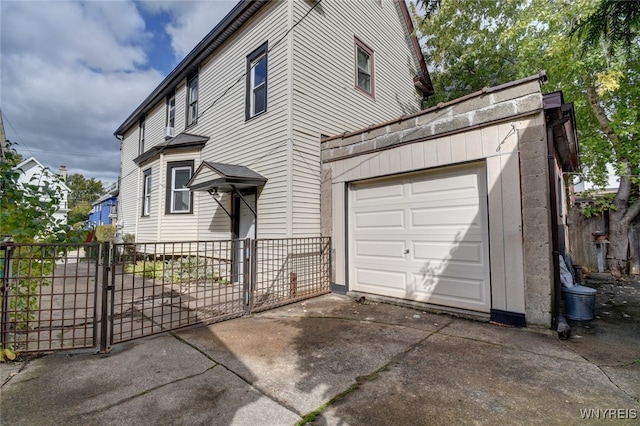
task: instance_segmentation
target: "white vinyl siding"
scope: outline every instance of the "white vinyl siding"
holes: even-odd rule
[[[342,1],[322,3],[322,13],[314,11],[309,14],[304,23],[294,28],[293,65],[292,116],[294,141],[293,164],[293,213],[296,220],[293,226],[294,236],[318,235],[320,224],[320,163],[319,156],[320,134],[333,135],[362,128],[420,110],[420,98],[416,93],[412,79],[417,73],[410,48],[406,43],[402,17],[393,2],[384,2],[382,7],[371,7],[368,2]],[[375,54],[375,64],[372,57],[375,100],[355,87],[356,63],[354,41],[356,37],[364,42]],[[310,7],[307,2],[293,2],[294,22],[300,19]]]
[[[139,193],[139,183],[141,179],[141,170],[132,160],[138,156],[138,144],[139,140],[138,127],[134,126],[125,134],[122,142],[121,161],[121,175],[118,214],[118,226],[121,227],[124,234],[135,234],[138,219]]]
[[[398,12],[392,2],[384,2],[382,8],[372,7],[365,2],[332,2],[317,6],[291,33],[282,39],[287,32],[314,4],[307,2],[270,2],[198,67],[198,107],[200,116],[195,124],[189,126],[188,133],[211,137],[201,152],[160,154],[160,167],[153,166],[153,174],[165,185],[167,161],[194,160],[194,169],[204,160],[246,166],[267,178],[267,184],[259,190],[257,233],[260,238],[319,235],[320,231],[320,134],[332,135],[364,127],[418,110],[419,103],[412,81],[415,71],[410,69],[413,62]],[[157,189],[160,206],[155,238],[165,240],[192,238],[205,239],[230,237],[229,219],[206,192],[193,192],[193,215],[166,214],[165,187]],[[268,51],[266,111],[246,121],[246,82],[235,83],[247,70],[247,57],[267,42]],[[375,101],[359,92],[354,86],[354,36],[362,38],[375,53]],[[153,137],[148,146],[164,142],[164,130],[167,120],[165,98],[147,114],[149,139],[153,125]],[[176,112],[175,131],[176,136],[187,127],[187,79],[177,83],[175,91]],[[406,79],[398,77],[397,67],[406,65]],[[221,203],[230,208],[229,194],[222,194]],[[136,183],[127,187],[122,194],[139,185],[143,178],[139,175]],[[139,187],[134,195],[138,201],[142,196]],[[397,43],[388,41],[395,36]]]
[[[234,84],[236,80],[246,72],[248,56],[266,42],[270,44],[282,37],[288,29],[287,2],[274,2],[262,7],[260,14],[260,20],[242,29],[209,60],[201,66],[199,73],[201,109],[208,108],[230,87],[229,92],[199,118],[198,123],[189,129],[190,133],[213,136],[201,151],[201,158],[210,161],[247,166],[269,180],[259,193],[257,233],[260,238],[286,237],[288,225],[292,217],[287,208],[289,189],[287,151],[290,142],[288,112],[288,38],[283,41],[269,53],[268,66],[268,111],[245,122],[246,96],[246,84]],[[202,201],[200,210],[194,210],[198,215],[198,238],[203,239],[230,237],[229,219],[206,192],[202,193],[195,192],[195,198]],[[221,201],[230,207],[229,194],[223,194]]]
[[[175,130],[176,135],[180,132],[178,131],[183,131],[186,127],[186,108],[184,107],[186,104],[186,80],[184,80],[177,85],[175,96],[176,103]]]
[[[163,134],[165,125],[165,111],[164,102],[158,102],[145,116],[145,151],[147,151],[154,146],[164,142]]]
[[[294,127],[307,133],[334,135],[363,128],[407,114],[420,110],[420,98],[417,94],[412,79],[417,73],[410,46],[405,41],[403,18],[395,2],[384,2],[381,7],[371,7],[370,2],[357,1],[322,2],[322,13],[311,13],[302,25],[294,28],[295,42],[293,55],[294,79]],[[363,41],[375,54],[375,102],[354,87],[355,60],[354,37]],[[308,2],[294,2],[295,15],[294,20],[299,20],[308,9]]]

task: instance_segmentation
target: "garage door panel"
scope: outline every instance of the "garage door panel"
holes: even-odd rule
[[[400,210],[385,210],[362,212],[355,212],[355,230],[368,229],[403,229],[405,226],[405,219],[404,221],[405,213],[401,208]]]
[[[413,228],[422,227],[447,226],[458,226],[462,229],[466,229],[471,226],[478,226],[478,220],[479,210],[477,206],[457,206],[455,207],[446,207],[426,209],[423,208],[411,210],[411,225]]]
[[[365,286],[369,288],[386,289],[400,291],[404,292],[406,288],[406,274],[401,272],[396,272],[380,269],[356,268],[356,278],[360,285]]]
[[[372,200],[391,199],[404,199],[404,187],[390,183],[388,184],[376,184],[370,185],[364,184],[360,187],[356,195],[355,201],[364,202]]]
[[[435,277],[422,277],[419,273],[412,276],[413,282],[413,288],[414,292],[426,295],[431,295],[435,297],[479,301],[483,301],[483,283],[481,280],[469,279],[465,279],[455,276],[450,276],[442,275]]]
[[[355,244],[355,252],[354,254],[358,260],[365,261],[371,259],[375,260],[379,259],[383,260],[394,259],[404,260],[404,253],[406,245],[406,241],[379,241],[381,240],[374,241],[358,240]]]
[[[408,191],[410,196],[423,195],[428,195],[431,200],[468,199],[476,197],[479,193],[477,175],[474,173],[463,175],[453,175],[447,176],[442,174],[438,176],[433,176],[422,178],[418,178],[412,181]]]
[[[450,243],[446,242],[423,241],[425,242],[413,242],[411,251],[414,261],[442,260],[449,259],[454,259],[458,262],[482,264],[484,261],[483,252],[481,243],[462,243],[452,247]]]

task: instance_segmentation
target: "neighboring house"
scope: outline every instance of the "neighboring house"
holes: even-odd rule
[[[262,238],[320,236],[320,145],[322,137],[362,128],[402,115],[420,111],[424,97],[432,93],[432,87],[404,0],[350,1],[335,0],[301,1],[242,1],[214,28],[131,114],[114,133],[121,142],[121,169],[118,220],[119,233],[135,234],[137,242],[201,240],[257,237]]]
[[[92,208],[90,212],[88,221],[90,226],[94,227],[100,225],[111,225],[117,217],[118,189],[117,183],[105,190],[105,194],[92,204]]]
[[[588,181],[584,181],[579,179],[575,179],[573,187],[573,191],[579,198],[581,193],[586,191],[597,192],[589,195],[596,195],[604,193],[614,193],[618,190],[620,182],[619,183],[620,178],[616,174],[616,173],[612,164],[607,164],[607,183],[605,188],[596,188],[592,182]]]
[[[573,105],[564,103],[561,91],[543,95],[540,87],[547,75],[540,75],[480,91],[421,112],[347,134],[326,138],[322,144],[323,176],[322,198],[323,234],[332,236],[335,264],[335,291],[346,291],[431,304],[465,315],[472,315],[499,323],[550,327],[561,314],[558,253],[566,255],[566,205],[563,172],[574,172],[578,166],[578,149]]]
[[[64,182],[66,178],[66,170],[65,166],[61,166],[59,175],[52,174],[50,170],[42,165],[42,164],[32,156],[14,167],[14,169],[22,172],[19,178],[18,182],[22,184],[34,184],[43,187],[57,187],[59,190],[59,195],[60,199],[53,217],[66,225],[68,209],[68,196],[71,190]]]

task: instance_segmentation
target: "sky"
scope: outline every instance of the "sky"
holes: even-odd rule
[[[33,156],[56,173],[61,165],[65,165],[69,174],[76,173],[108,183],[117,181],[120,164],[120,143],[112,133],[179,62],[236,5],[236,1],[211,0],[203,1],[138,1],[116,0],[63,1],[1,0],[0,5],[0,106],[7,139],[17,144],[16,149],[26,158]]]

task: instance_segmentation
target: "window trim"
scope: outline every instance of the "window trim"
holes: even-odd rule
[[[357,37],[354,37],[354,52],[355,58],[354,62],[355,70],[355,88],[362,93],[374,99],[375,99],[375,51],[372,49]],[[358,62],[358,55],[360,49],[369,56],[369,71],[370,91],[368,91],[359,85],[359,76],[360,68]]]
[[[245,119],[248,120],[266,113],[268,110],[268,82],[269,78],[268,65],[268,40],[246,57],[246,81],[245,104]],[[265,69],[264,94],[262,95],[264,104],[264,109],[256,113],[255,110],[255,93],[258,88],[254,86],[254,80],[255,76],[254,69],[255,69],[255,65],[263,60],[265,61]]]
[[[150,216],[151,207],[152,173],[152,169],[150,168],[143,171],[143,179],[142,202],[141,217],[146,217]]]
[[[186,122],[188,127],[192,125],[197,124],[198,114],[199,88],[199,79],[198,73],[190,78],[187,82],[187,94],[186,98],[187,106]],[[192,97],[193,93],[193,87],[195,83],[195,101]],[[193,110],[195,105],[195,111]]]
[[[174,211],[173,206],[175,189],[174,188],[174,170],[189,168],[190,170],[190,177],[192,177],[194,172],[194,161],[192,160],[185,161],[167,162],[166,193],[166,197],[165,214],[193,214],[193,191],[187,188],[178,190],[181,192],[187,191],[189,195],[188,210],[182,210]]]

